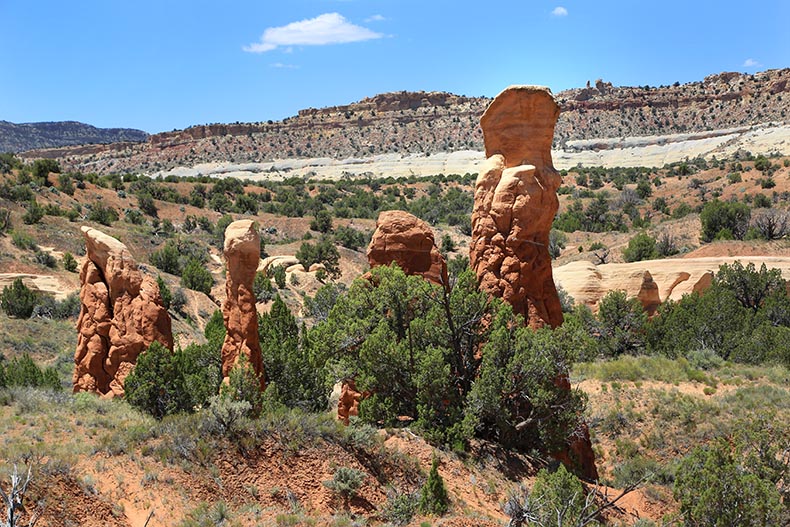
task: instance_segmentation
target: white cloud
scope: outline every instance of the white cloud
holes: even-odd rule
[[[278,62],[270,64],[271,67],[281,69],[299,69],[298,65],[289,64]]]
[[[282,46],[312,45],[316,46],[334,44],[357,42],[381,38],[383,35],[349,22],[341,15],[337,13],[327,13],[314,18],[291,23],[284,26],[267,28],[264,32],[260,41],[243,47],[244,51],[254,53],[262,53],[270,51]]]
[[[762,65],[757,61],[752,58],[747,58],[744,62],[742,66],[746,68],[758,67]]]
[[[373,22],[379,22],[384,21],[387,19],[385,17],[379,14],[376,14],[371,16],[366,19],[365,20],[366,23]]]
[[[568,10],[564,7],[560,6],[556,6],[552,11],[551,14],[558,17],[567,16],[568,14]]]

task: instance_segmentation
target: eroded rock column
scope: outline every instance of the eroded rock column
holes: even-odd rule
[[[73,392],[88,391],[111,397],[124,395],[124,380],[134,366],[139,355],[156,340],[172,350],[173,342],[170,318],[163,304],[158,285],[151,276],[143,276],[127,247],[116,239],[98,230],[84,226],[82,230],[86,242],[87,256],[81,270],[81,310],[77,324],[78,335],[73,382]]]
[[[226,290],[226,299],[222,307],[226,335],[222,349],[222,373],[224,382],[228,382],[230,372],[242,356],[246,357],[260,381],[261,389],[265,387],[264,373],[258,331],[258,322],[255,296],[253,290],[253,284],[260,258],[260,238],[256,224],[251,220],[239,220],[230,224],[225,231],[224,254],[227,269]]]
[[[446,263],[435,243],[433,231],[427,223],[411,214],[400,210],[382,211],[377,220],[377,227],[373,235],[367,251],[370,268],[383,265],[387,266],[396,263],[408,275],[419,275],[432,282],[445,287],[448,285],[448,276]]]
[[[497,96],[481,118],[487,160],[483,164],[475,185],[475,198],[472,219],[472,239],[470,247],[470,263],[477,275],[481,289],[510,303],[516,313],[522,315],[531,327],[549,326],[557,328],[563,321],[562,310],[553,280],[548,245],[551,226],[559,205],[556,192],[562,180],[552,163],[551,146],[559,108],[548,88],[531,86],[511,86]]]

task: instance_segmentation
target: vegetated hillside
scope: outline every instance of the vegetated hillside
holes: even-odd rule
[[[346,106],[302,110],[295,116],[276,122],[201,125],[178,131],[155,134],[142,144],[74,147],[26,153],[27,158],[46,157],[59,158],[65,168],[87,172],[134,172],[153,173],[175,167],[210,162],[259,162],[292,158],[358,158],[387,153],[418,153],[428,155],[440,152],[483,149],[482,134],[477,122],[491,99],[432,92],[399,92],[378,95]],[[563,91],[556,95],[562,109],[555,133],[555,147],[567,147],[569,141],[615,137],[647,136],[685,132],[699,132],[787,120],[790,107],[790,68],[753,74],[723,73],[706,77],[702,82],[656,87],[616,87],[601,80],[588,87]]]
[[[401,374],[404,382],[388,382],[368,408],[379,410],[348,429],[340,429],[324,411],[269,409],[253,420],[210,402],[158,421],[125,403],[19,386],[20,359],[25,352],[69,386],[73,366],[75,297],[55,303],[40,296],[29,320],[0,314],[0,350],[6,357],[0,390],[0,421],[9,440],[0,446],[0,459],[37,464],[29,504],[44,498],[44,525],[142,525],[153,509],[152,525],[199,525],[205,520],[243,525],[349,525],[363,517],[368,525],[434,523],[436,516],[415,514],[413,504],[426,477],[435,447],[451,503],[443,525],[497,525],[507,520],[501,504],[541,477],[535,471],[546,463],[475,437],[464,454],[451,452],[447,439],[463,430],[415,413],[415,400],[441,414],[446,405],[460,403],[444,396],[445,384],[438,347],[417,343],[414,365],[398,362],[407,344],[379,317],[400,309],[362,308],[361,301],[390,302],[416,281],[395,276],[386,292],[367,297],[346,286],[365,271],[364,246],[379,211],[402,207],[432,223],[455,278],[467,264],[473,175],[421,178],[262,182],[200,178],[155,180],[135,175],[57,174],[57,166],[42,160],[25,167],[9,156],[1,156],[0,175],[0,272],[54,277],[63,293],[76,291],[78,265],[69,269],[67,254],[82,255],[81,224],[94,226],[122,240],[148,273],[159,275],[171,293],[170,312],[179,344],[213,345],[205,327],[224,295],[220,237],[229,219],[253,218],[260,224],[267,254],[293,257],[303,244],[327,243],[338,250],[341,278],[336,283],[294,266],[259,275],[255,289],[260,313],[271,313],[261,331],[275,331],[275,318],[288,319],[289,333],[310,338],[264,338],[268,367],[279,390],[271,398],[300,394],[293,386],[314,381],[319,362],[305,363],[305,349],[325,349],[340,371],[362,371],[367,382]],[[788,466],[771,464],[772,455],[787,449],[788,307],[775,276],[748,275],[742,286],[770,288],[770,302],[746,308],[733,291],[732,280],[699,300],[695,296],[666,310],[667,317],[648,321],[638,302],[613,294],[596,316],[580,307],[555,334],[518,332],[519,350],[547,349],[564,341],[569,361],[584,360],[571,376],[590,398],[587,414],[603,483],[620,488],[653,474],[652,479],[622,501],[623,512],[607,519],[607,525],[649,525],[673,518],[711,483],[730,480],[741,489],[758,489],[746,506],[752,513],[786,487]],[[623,258],[628,241],[644,231],[656,237],[665,230],[676,236],[674,248],[722,251],[742,243],[761,254],[788,254],[787,239],[762,240],[758,224],[717,225],[714,242],[702,242],[705,206],[720,202],[748,208],[754,219],[770,212],[786,219],[790,187],[790,158],[746,158],[714,161],[694,160],[657,169],[577,169],[563,174],[562,208],[555,224],[568,237],[557,250],[560,259],[593,258],[606,245],[612,260]],[[408,338],[447,342],[435,303],[409,301]],[[183,260],[198,258],[211,273],[215,285],[206,293],[191,290],[183,278]],[[345,496],[322,483],[335,480],[341,467],[362,472],[356,496]],[[356,357],[346,343],[352,330],[364,342],[359,349],[388,352]],[[691,519],[719,512],[715,493]],[[721,454],[724,461],[693,468],[695,458]],[[453,299],[454,309],[468,310],[472,293]],[[475,394],[499,417],[507,405],[491,405],[485,393]],[[534,363],[527,353],[503,370]],[[523,379],[546,381],[554,376],[527,372]],[[330,309],[340,297],[347,309]],[[420,396],[403,396],[404,386]]]
[[[121,142],[143,142],[148,138],[148,134],[140,130],[124,128],[99,128],[79,122],[73,121],[26,123],[14,123],[0,120],[0,152],[20,152],[34,149],[59,147],[68,145],[103,144]]]

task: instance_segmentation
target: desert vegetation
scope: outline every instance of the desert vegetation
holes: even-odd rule
[[[652,318],[622,292],[609,293],[594,312],[565,298],[565,324],[555,332],[520,330],[509,308],[480,294],[465,259],[474,174],[396,179],[348,178],[338,181],[289,180],[261,183],[195,178],[156,180],[140,176],[43,172],[6,155],[0,195],[0,263],[20,273],[56,275],[72,285],[84,250],[76,233],[81,221],[108,230],[128,244],[156,277],[184,340],[174,353],[152,346],[127,380],[126,401],[105,401],[65,392],[71,373],[79,298],[48,295],[21,278],[3,288],[0,339],[5,358],[0,369],[0,422],[8,434],[0,458],[34,468],[28,503],[51,506],[68,488],[92,499],[110,524],[123,524],[131,512],[175,509],[184,526],[210,519],[254,525],[274,519],[277,525],[356,522],[403,524],[434,520],[439,515],[474,517],[482,526],[535,516],[545,524],[559,509],[572,526],[606,503],[591,484],[560,468],[548,455],[585,419],[600,461],[601,483],[622,489],[635,485],[656,524],[705,525],[714,510],[726,522],[739,513],[743,526],[787,522],[788,303],[785,282],[776,270],[736,264],[720,268],[709,291],[664,304]],[[691,160],[657,169],[574,169],[563,175],[560,210],[552,239],[552,254],[560,262],[599,255],[608,261],[653,259],[739,243],[782,252],[789,173],[781,158],[744,156],[724,161]],[[264,253],[295,255],[304,270],[319,262],[326,271],[317,282],[277,264],[255,278],[255,295],[264,305],[258,323],[268,389],[259,397],[242,365],[221,391],[218,356],[225,329],[212,301],[223,277],[217,260],[226,225],[242,216],[260,221]],[[375,268],[371,281],[355,280],[347,263],[361,257],[379,211],[393,208],[406,209],[436,226],[449,264],[452,287],[446,291],[393,268]],[[349,427],[341,428],[327,412],[334,383],[353,375],[360,390],[372,392]],[[613,525],[652,525],[609,512],[594,518]],[[274,463],[300,468],[268,479],[259,474]],[[559,390],[553,379],[569,376],[573,390]],[[64,434],[85,439],[67,444],[51,440]],[[72,509],[65,512],[76,524],[85,519]],[[32,441],[18,441],[23,426]],[[126,492],[140,499],[121,501]]]

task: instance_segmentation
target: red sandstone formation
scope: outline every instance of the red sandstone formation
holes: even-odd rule
[[[523,315],[530,326],[539,327],[546,324],[557,328],[563,321],[561,307],[552,276],[551,263],[548,247],[550,229],[559,204],[556,192],[562,180],[552,163],[551,146],[559,108],[550,91],[545,87],[514,86],[508,88],[495,98],[481,119],[487,157],[475,185],[475,200],[472,218],[472,239],[470,247],[470,264],[477,274],[481,289],[512,304],[516,313]]]
[[[356,387],[355,383],[353,379],[347,379],[342,382],[341,393],[338,403],[337,410],[337,418],[348,426],[350,417],[359,415],[359,405],[361,401],[369,396],[371,392],[359,392]]]
[[[409,213],[399,210],[383,211],[377,221],[377,228],[373,235],[367,251],[368,260],[371,268],[396,262],[408,275],[420,275],[432,282],[444,286],[449,284],[446,263],[435,244],[433,231],[428,224]]]
[[[124,379],[133,368],[139,355],[155,340],[172,350],[173,344],[170,318],[163,304],[158,285],[152,277],[142,275],[126,246],[116,239],[90,227],[82,227],[87,249],[87,255],[81,270],[81,311],[77,324],[78,342],[75,354],[75,369],[73,379],[73,392],[88,391],[111,397],[124,395]]]
[[[223,378],[226,383],[232,369],[238,362],[241,356],[245,356],[260,380],[261,390],[265,387],[263,367],[258,331],[256,302],[253,290],[253,283],[260,259],[260,239],[256,224],[250,220],[239,220],[230,224],[225,231],[224,253],[227,271],[226,290],[226,298],[222,308],[226,334],[221,353]]]

